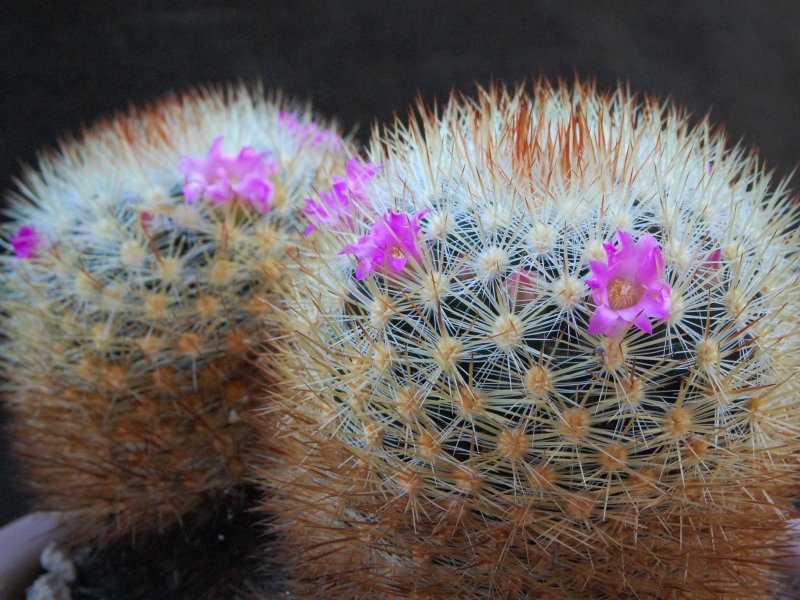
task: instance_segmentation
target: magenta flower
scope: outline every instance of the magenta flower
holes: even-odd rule
[[[294,113],[287,111],[281,111],[279,114],[279,120],[295,138],[301,141],[310,140],[313,146],[325,146],[331,149],[335,149],[339,147],[342,141],[339,135],[334,131],[330,129],[321,129],[314,121],[302,124]]]
[[[417,243],[417,235],[420,230],[419,220],[431,210],[426,209],[412,216],[394,213],[390,210],[378,221],[372,225],[369,235],[362,237],[357,243],[346,246],[339,254],[353,254],[360,260],[355,272],[357,280],[362,280],[370,273],[375,270],[391,271],[400,274],[411,257],[419,263],[422,261]]]
[[[43,240],[39,235],[35,227],[31,226],[23,226],[18,229],[16,233],[10,239],[13,249],[17,257],[22,259],[33,258],[37,256],[36,250],[43,244]]]
[[[346,167],[346,178],[336,177],[333,178],[334,182],[346,182],[348,187],[353,195],[363,199],[366,185],[374,178],[378,170],[382,168],[382,165],[377,165],[370,163],[363,163],[357,157],[353,157],[348,160]]]
[[[333,184],[328,191],[320,193],[319,202],[310,198],[306,199],[305,212],[313,222],[309,224],[305,232],[306,236],[323,224],[330,229],[337,230],[344,225],[349,228],[352,224],[352,218],[355,211],[366,206],[366,186],[374,177],[381,166],[368,163],[361,163],[357,157],[351,157],[346,166],[346,177],[337,176],[332,178]],[[351,200],[355,201],[352,205]]]
[[[608,258],[607,262],[593,260],[589,262],[593,277],[585,281],[592,290],[592,296],[596,308],[590,319],[587,333],[617,336],[631,323],[648,334],[653,333],[650,318],[666,319],[671,309],[671,292],[669,284],[664,281],[664,263],[661,251],[655,238],[649,234],[644,235],[635,243],[630,234],[619,230],[617,236],[620,246],[616,247],[610,242],[604,244]]]
[[[320,225],[324,224],[330,228],[336,230],[342,222],[348,226],[352,225],[352,219],[348,192],[346,183],[335,183],[328,191],[320,193],[319,202],[310,198],[306,199],[305,213],[317,223],[310,223],[303,234],[307,236]]]
[[[269,178],[277,173],[277,164],[273,160],[265,158],[266,152],[258,153],[251,147],[245,147],[240,150],[238,155],[227,153],[222,150],[223,136],[214,139],[207,155],[199,156],[183,156],[178,169],[184,176],[183,193],[188,203],[192,203],[202,196],[220,202],[230,202],[236,199],[248,202],[265,214],[270,211],[273,192],[273,185]]]

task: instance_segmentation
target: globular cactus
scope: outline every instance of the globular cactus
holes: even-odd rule
[[[67,512],[76,530],[70,540],[111,540],[124,534],[152,532],[169,526],[210,498],[237,492],[246,476],[247,449],[253,430],[246,419],[254,391],[266,384],[254,378],[253,350],[270,331],[271,312],[294,267],[285,258],[285,249],[302,239],[304,197],[343,168],[349,145],[333,130],[312,121],[309,111],[253,88],[210,89],[174,96],[99,124],[40,160],[38,170],[27,170],[11,203],[3,237],[12,254],[1,259],[2,367],[16,450],[42,507]]]
[[[306,278],[286,305],[285,325],[296,347],[266,357],[267,371],[286,383],[266,404],[261,478],[268,490],[262,508],[272,515],[277,549],[299,597],[323,592],[336,597],[767,598],[778,583],[780,558],[787,553],[800,431],[800,363],[797,213],[781,184],[774,185],[755,157],[733,147],[706,120],[691,128],[684,112],[619,91],[603,96],[591,86],[554,89],[543,82],[532,94],[491,89],[474,100],[457,98],[375,138],[368,157],[383,168],[343,205],[322,194],[324,213],[308,211],[314,230],[297,256]]]

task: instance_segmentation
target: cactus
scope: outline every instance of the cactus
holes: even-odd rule
[[[787,552],[800,430],[797,372],[800,364],[797,214],[781,185],[760,170],[758,159],[727,142],[705,119],[693,128],[683,111],[619,91],[603,96],[591,85],[555,88],[541,82],[532,93],[489,89],[473,100],[455,97],[441,110],[421,108],[419,118],[375,134],[368,157],[383,166],[345,209],[311,216],[310,243],[294,252],[304,274],[281,317],[295,347],[262,357],[270,374],[285,383],[266,403],[258,476],[268,490],[261,508],[271,515],[277,551],[299,597],[322,592],[338,597],[768,598],[779,583],[779,558]]]
[[[41,159],[38,170],[27,170],[11,204],[3,238],[15,253],[0,259],[3,349],[2,372],[7,381],[5,401],[12,413],[14,444],[42,507],[70,513],[74,542],[107,540],[165,529],[209,499],[237,492],[246,477],[248,443],[254,435],[247,416],[255,390],[266,384],[254,376],[254,346],[267,340],[275,301],[291,277],[293,266],[285,260],[285,248],[302,239],[302,199],[344,165],[348,144],[333,130],[314,124],[308,111],[252,88],[209,89],[175,96],[103,122]]]

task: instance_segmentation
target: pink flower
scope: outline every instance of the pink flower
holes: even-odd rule
[[[392,272],[400,274],[410,258],[421,263],[421,258],[417,243],[417,234],[420,230],[419,220],[431,210],[426,209],[414,215],[396,214],[390,210],[378,221],[372,225],[369,235],[362,237],[357,243],[346,246],[339,254],[354,254],[360,261],[355,271],[357,280],[363,280],[368,274],[377,269],[394,271]]]
[[[265,214],[270,211],[273,186],[269,178],[277,173],[277,164],[273,160],[264,158],[266,153],[258,153],[251,147],[243,147],[237,155],[227,153],[222,150],[223,136],[214,139],[207,155],[199,156],[183,156],[178,169],[184,176],[183,193],[188,203],[192,203],[201,196],[220,202],[229,202],[238,199],[248,202]]]
[[[306,199],[305,213],[316,222],[309,224],[303,235],[307,236],[316,229],[318,225],[324,224],[335,231],[342,222],[348,226],[352,225],[352,219],[348,191],[345,183],[336,183],[326,192],[320,192],[319,202],[310,198]]]
[[[18,229],[15,235],[10,238],[13,249],[17,257],[22,259],[33,258],[37,257],[36,250],[43,244],[43,240],[39,235],[35,227],[31,226],[23,226]]]
[[[664,263],[661,251],[654,237],[646,233],[635,243],[628,232],[618,231],[617,236],[620,246],[616,247],[610,242],[604,244],[608,258],[607,262],[589,261],[593,277],[585,281],[592,290],[592,296],[596,308],[590,319],[587,333],[617,336],[631,323],[648,334],[653,333],[650,318],[666,319],[671,309],[671,292],[669,284],[662,280],[664,276]]]
[[[302,129],[300,123],[295,114],[289,111],[280,111],[278,117],[279,122],[289,130],[293,134],[299,133]]]
[[[382,165],[377,165],[370,163],[363,163],[357,157],[353,157],[348,160],[346,167],[346,178],[336,177],[332,178],[334,182],[346,182],[348,187],[353,195],[359,198],[363,198],[365,191],[365,187],[375,176],[378,170],[382,168]]]
[[[311,121],[304,125],[298,119],[294,113],[287,111],[281,111],[279,114],[279,120],[289,131],[294,137],[301,141],[310,140],[313,146],[325,146],[331,149],[335,149],[339,147],[342,141],[339,135],[334,131],[330,129],[321,129],[315,122]]]
[[[319,202],[310,198],[306,199],[305,213],[315,222],[310,223],[305,232],[306,237],[320,225],[324,224],[329,228],[335,230],[340,229],[343,223],[346,227],[351,227],[353,214],[359,207],[363,208],[366,202],[366,186],[374,177],[381,166],[368,163],[363,163],[356,157],[351,157],[346,166],[346,177],[337,176],[332,178],[333,184],[328,191],[320,193]],[[357,201],[351,206],[351,200]]]

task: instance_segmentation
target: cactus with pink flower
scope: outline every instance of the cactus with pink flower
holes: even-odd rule
[[[287,249],[302,240],[304,200],[313,190],[344,170],[348,144],[332,129],[285,102],[266,97],[258,89],[235,88],[177,96],[100,124],[25,175],[21,200],[12,205],[5,235],[11,253],[0,262],[4,374],[18,456],[41,507],[63,512],[73,531],[72,540],[112,541],[150,534],[242,494],[255,432],[247,417],[265,383],[253,363],[255,352],[270,336],[273,311],[296,266],[285,259]],[[325,143],[309,143],[311,128]]]
[[[797,211],[753,159],[731,150],[705,120],[692,130],[682,112],[618,92],[603,97],[591,85],[557,89],[541,83],[534,92],[483,90],[475,102],[454,98],[439,113],[423,110],[417,122],[380,131],[361,157],[334,130],[285,105],[244,89],[173,98],[101,125],[27,176],[3,238],[10,253],[1,261],[3,360],[17,449],[43,505],[69,515],[74,542],[89,541],[104,577],[121,555],[161,581],[180,579],[187,597],[231,597],[247,587],[259,598],[275,593],[346,598],[498,597],[509,598],[768,598],[780,581],[779,564],[791,541],[800,432],[800,286]],[[151,597],[153,584],[130,567],[125,594]]]
[[[682,113],[618,93],[602,98],[590,87],[556,89],[543,85],[531,97],[521,91],[485,91],[475,103],[453,99],[439,114],[424,110],[416,123],[387,129],[368,149],[368,180],[333,209],[328,191],[309,200],[310,241],[295,254],[304,274],[281,316],[294,345],[263,360],[285,383],[265,403],[264,510],[275,515],[276,553],[300,597],[323,589],[336,597],[768,598],[781,577],[774,568],[790,539],[800,419],[798,388],[798,235],[791,227],[796,215],[785,195],[772,191],[753,159],[743,160],[704,124],[690,131]]]

